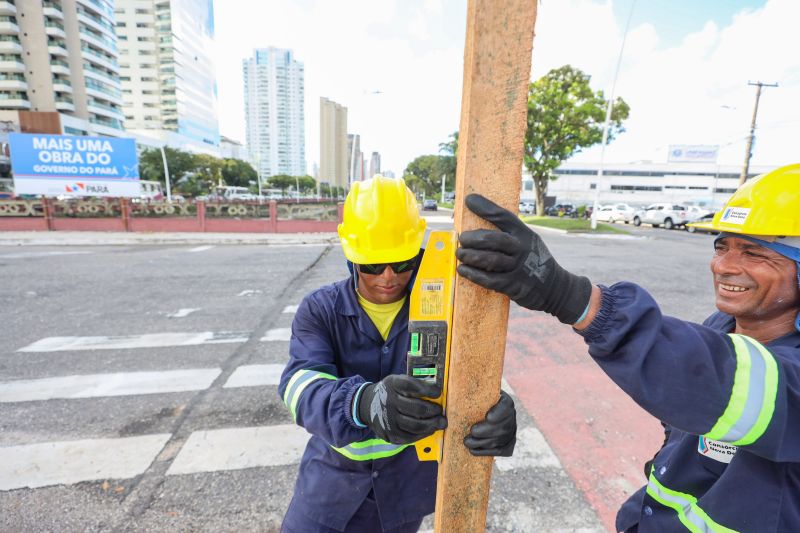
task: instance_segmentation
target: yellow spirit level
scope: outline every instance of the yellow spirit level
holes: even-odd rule
[[[425,251],[411,293],[409,316],[410,347],[407,358],[407,374],[413,377],[436,383],[442,390],[440,397],[431,400],[445,409],[452,323],[454,284],[456,261],[455,255],[457,240],[455,231],[431,231]],[[442,440],[443,433],[441,430],[415,443],[416,452],[420,461],[441,460]]]

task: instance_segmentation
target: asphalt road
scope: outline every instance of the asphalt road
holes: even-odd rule
[[[276,393],[276,377],[287,358],[287,336],[294,308],[308,291],[346,276],[343,257],[337,245],[271,246],[249,245],[159,246],[0,246],[0,527],[3,531],[276,531],[290,498],[305,435],[291,426],[291,418]],[[496,463],[488,522],[488,531],[600,531],[609,526],[609,512],[637,482],[631,480],[636,461],[621,460],[619,489],[605,505],[597,502],[609,493],[593,492],[588,479],[577,472],[581,462],[563,448],[563,437],[549,427],[553,406],[520,390],[535,382],[537,371],[525,368],[524,339],[548,319],[513,306],[510,338],[516,339],[506,366],[506,385],[517,390],[520,433],[516,456]],[[712,237],[650,228],[632,229],[631,237],[580,236],[541,231],[560,264],[603,285],[626,279],[650,289],[666,313],[698,321],[714,309],[708,266]],[[431,229],[451,227],[448,212],[426,213]],[[593,415],[579,412],[577,424],[592,424]],[[613,463],[617,450],[607,447]]]

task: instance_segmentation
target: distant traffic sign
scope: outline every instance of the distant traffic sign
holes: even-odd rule
[[[9,138],[11,163],[16,194],[38,194],[50,196],[79,196],[134,197],[140,195],[138,161],[135,140],[122,138],[10,133]]]

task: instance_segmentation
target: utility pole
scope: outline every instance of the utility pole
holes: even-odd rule
[[[748,82],[748,85],[757,86],[755,103],[751,123],[750,132],[747,143],[744,164],[739,180],[739,186],[743,185],[748,178],[750,160],[752,153],[752,146],[754,138],[754,132],[756,127],[756,123],[758,108],[762,87],[777,87],[778,83],[768,84],[759,81],[757,82]]]

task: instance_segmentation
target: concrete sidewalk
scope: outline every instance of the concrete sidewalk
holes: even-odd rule
[[[147,245],[204,244],[247,244],[270,245],[294,245],[305,244],[314,245],[338,243],[339,239],[337,233],[162,233],[120,232],[49,231],[45,232],[29,231],[0,232],[0,246],[32,245],[37,246],[82,246],[105,245],[126,245],[143,244]]]

